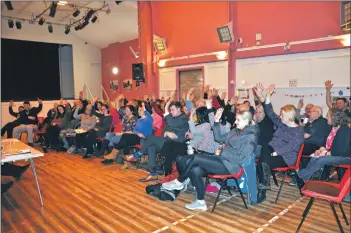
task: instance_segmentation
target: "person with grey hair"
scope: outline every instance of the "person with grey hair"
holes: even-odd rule
[[[322,146],[325,145],[326,140],[330,131],[330,127],[328,124],[327,120],[322,116],[323,112],[322,108],[319,106],[313,106],[311,109],[309,117],[309,122],[305,125],[304,130],[304,147],[303,154],[305,155],[309,155]]]
[[[305,181],[310,179],[313,175],[316,172],[322,168],[327,165],[332,165],[351,164],[351,129],[348,125],[351,121],[345,112],[336,109],[332,109],[328,115],[328,122],[332,127],[332,128],[326,141],[326,144],[314,152],[311,159],[307,165],[307,167],[297,172],[297,184],[301,190],[303,186]],[[339,180],[342,176],[342,170],[338,169]],[[327,169],[328,171],[331,169]]]

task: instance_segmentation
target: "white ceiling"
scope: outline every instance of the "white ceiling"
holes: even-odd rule
[[[98,20],[94,23],[90,22],[84,29],[76,31],[72,27],[70,32],[83,40],[100,48],[104,48],[113,43],[118,42],[123,42],[135,39],[138,37],[138,22],[137,2],[123,2],[118,5],[113,1],[106,1],[107,7],[103,8],[104,11],[98,12]],[[87,7],[96,9],[103,6],[105,2],[82,2],[70,1],[64,6],[58,5],[55,17],[49,17],[49,10],[43,15],[46,19],[46,22],[62,24],[69,24],[83,17],[89,9],[81,8],[79,16],[73,18],[72,14],[75,10],[70,4],[80,7]],[[46,8],[50,6],[51,2],[35,1],[26,2],[24,1],[11,1],[14,10],[10,11],[7,9],[3,2],[1,7],[2,11],[0,15],[4,16],[21,18],[29,20],[43,12]],[[106,8],[111,10],[111,14],[106,14]],[[54,29],[61,26],[57,25],[53,25]],[[38,23],[37,27],[42,27]],[[42,25],[47,27],[47,24]]]

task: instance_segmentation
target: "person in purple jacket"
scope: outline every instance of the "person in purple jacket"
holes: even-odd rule
[[[267,92],[265,102],[263,98],[263,92],[264,88],[262,84],[257,84],[256,89],[258,95],[261,99],[266,114],[272,121],[276,128],[276,130],[271,141],[267,145],[262,147],[260,160],[257,165],[257,171],[259,183],[258,186],[258,202],[263,201],[266,197],[266,190],[270,190],[270,171],[275,168],[295,165],[300,147],[304,140],[304,131],[302,127],[295,123],[296,108],[292,105],[285,105],[281,110],[280,118],[273,110],[271,100],[271,96],[275,89],[275,85],[270,85]]]

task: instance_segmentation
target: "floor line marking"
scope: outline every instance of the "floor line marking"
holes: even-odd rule
[[[172,223],[167,226],[161,228],[152,232],[153,233],[159,233],[164,231],[168,229],[169,229],[169,225],[176,225],[180,223],[184,222],[190,219],[207,211],[199,211],[194,214],[187,216]],[[217,202],[217,205],[219,205],[239,195],[235,194],[229,197],[226,197],[221,200]],[[212,206],[208,206],[208,210],[212,208]]]

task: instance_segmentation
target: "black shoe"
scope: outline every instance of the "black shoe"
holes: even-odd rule
[[[28,146],[33,147],[33,143],[28,143]]]
[[[86,154],[81,158],[86,159],[91,157],[90,154],[86,153]]]
[[[112,159],[106,159],[100,162],[103,163],[105,165],[111,164],[115,161]]]
[[[111,153],[113,149],[113,147],[107,147],[107,149],[105,151],[104,155],[107,155]]]
[[[266,198],[266,190],[262,190],[258,189],[257,198],[257,203],[259,203],[263,202]]]
[[[7,192],[7,190],[11,188],[13,186],[14,182],[12,181],[9,182],[5,184],[1,184],[1,192],[2,194],[6,192]]]
[[[17,181],[21,179],[21,178],[25,172],[29,167],[30,165],[29,164],[27,165],[22,167],[20,173],[16,176],[13,177],[17,180]]]

